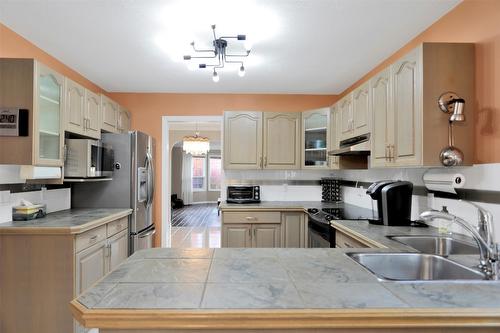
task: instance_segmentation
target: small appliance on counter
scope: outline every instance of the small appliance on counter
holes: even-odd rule
[[[374,200],[377,201],[378,218],[370,220],[370,223],[389,226],[408,226],[412,225],[411,216],[411,210],[413,186],[412,182],[404,181],[399,181],[387,180],[373,183],[368,189],[366,193]]]
[[[46,213],[46,204],[34,204],[28,201],[22,200],[20,205],[12,207],[12,215],[14,221],[25,221],[45,217]]]
[[[238,186],[227,186],[227,198],[226,202],[229,203],[243,204],[252,203],[261,203],[260,197],[261,199],[260,190],[260,186],[254,185],[240,185]]]

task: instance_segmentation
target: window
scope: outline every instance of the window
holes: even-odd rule
[[[211,191],[220,191],[221,189],[221,157],[219,156],[210,156],[209,159],[209,185],[208,190]]]
[[[192,187],[193,191],[205,191],[206,187],[206,180],[205,182],[206,174],[206,157],[194,157],[193,155],[192,160]]]

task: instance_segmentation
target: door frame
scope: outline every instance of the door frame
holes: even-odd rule
[[[180,122],[219,122],[221,127],[221,153],[223,150],[223,116],[162,116],[162,146],[161,150],[162,154],[161,175],[162,182],[161,187],[161,205],[162,227],[161,247],[171,247],[171,225],[170,221],[172,216],[170,199],[171,195],[171,149],[169,139],[170,128],[173,123]]]

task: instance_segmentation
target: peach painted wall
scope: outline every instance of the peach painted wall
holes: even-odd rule
[[[476,43],[476,101],[472,101],[476,112],[475,137],[475,163],[491,163],[500,162],[500,16],[500,0],[465,0],[419,35],[360,79],[340,95],[342,97],[364,82],[370,77],[386,67],[422,42],[469,42]]]
[[[78,73],[55,58],[39,48],[21,36],[0,23],[0,58],[34,58],[67,77],[79,83],[88,89],[98,93],[104,92],[102,88],[101,88]]]
[[[295,112],[332,105],[338,98],[334,95],[287,95],[233,94],[181,94],[159,93],[109,93],[110,97],[125,107],[129,109],[132,115],[132,128],[146,132],[156,138],[156,177],[161,185],[161,164],[162,116],[197,116],[222,115],[224,110],[251,110],[274,111],[284,111]],[[161,221],[161,191],[156,191],[154,199],[156,203],[154,215],[155,221]],[[160,246],[160,240],[158,236],[155,240],[155,245]],[[161,229],[156,233],[161,235]],[[159,222],[157,226],[161,227]]]

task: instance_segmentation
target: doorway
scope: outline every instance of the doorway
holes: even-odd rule
[[[207,248],[220,247],[220,217],[218,213],[218,203],[220,199],[221,184],[223,180],[221,135],[222,117],[163,117],[162,153],[163,157],[162,177],[163,181],[162,190],[166,195],[162,196],[163,234],[162,246],[169,247],[184,247]],[[207,154],[188,154],[183,149],[183,137],[194,135],[198,131],[200,136],[209,138],[210,148]]]

